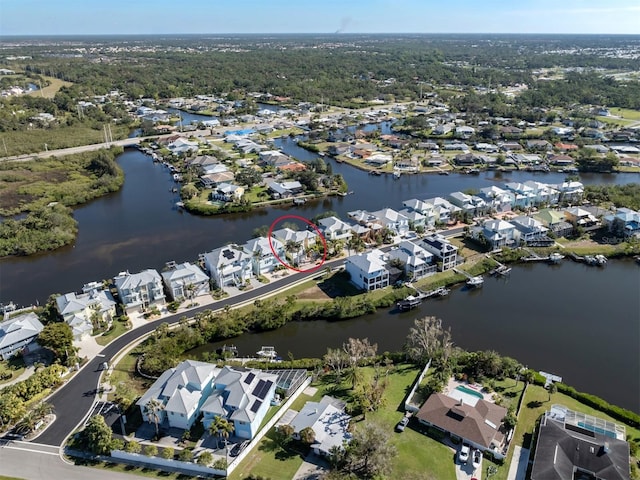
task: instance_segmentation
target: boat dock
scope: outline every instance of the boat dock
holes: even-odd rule
[[[499,265],[488,273],[493,276],[498,275],[502,275],[504,276],[510,274],[512,268],[508,266],[501,263],[493,258],[488,254],[485,257],[497,263]]]
[[[453,268],[453,272],[454,271],[467,277],[467,283],[466,281],[467,286],[472,287],[481,287],[483,284],[484,280],[482,276],[474,276],[467,272],[456,268]]]

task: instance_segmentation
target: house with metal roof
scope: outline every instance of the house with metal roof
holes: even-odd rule
[[[388,253],[389,260],[395,259],[400,261],[405,274],[409,279],[416,280],[422,278],[431,273],[435,273],[436,267],[433,262],[434,256],[419,245],[410,241],[402,241],[396,247],[391,249]]]
[[[439,269],[443,271],[454,268],[457,264],[457,257],[458,247],[452,244],[443,236],[436,234],[434,235],[429,235],[422,238],[419,244],[427,251],[434,255],[439,265]]]
[[[232,244],[221,247],[202,255],[205,267],[218,287],[222,288],[226,286],[236,286],[244,284],[247,279],[253,278],[251,255],[238,245]]]
[[[243,245],[243,249],[251,256],[252,269],[255,275],[259,276],[265,273],[272,272],[274,269],[282,264],[280,260],[285,258],[285,250],[282,242],[275,238],[268,239],[267,237],[257,237],[248,241]]]
[[[241,438],[251,439],[255,436],[269,408],[271,400],[274,398],[277,380],[277,375],[263,372],[259,370],[248,369],[225,366],[220,371],[214,381],[214,389],[203,404],[200,410],[203,414],[202,422],[206,430],[218,415],[227,419],[234,424],[234,435]]]
[[[352,226],[345,222],[334,216],[319,219],[318,225],[322,233],[327,240],[339,240],[348,241],[353,235]]]
[[[38,335],[44,327],[34,312],[28,312],[7,320],[0,323],[0,357],[4,360],[9,358],[26,348],[29,349],[36,340]]]
[[[370,251],[348,257],[345,263],[345,270],[349,273],[351,282],[359,288],[368,291],[383,288],[389,285],[389,279],[390,275],[385,258],[385,254],[380,249],[374,249]]]
[[[101,284],[95,283],[86,284],[82,294],[77,294],[73,292],[56,297],[56,304],[58,312],[63,318],[65,322],[71,326],[75,340],[80,340],[83,336],[92,334],[94,320],[98,320],[110,324],[116,314],[116,303],[113,297],[109,291],[103,289]]]
[[[174,300],[181,299],[192,298],[205,294],[209,292],[209,278],[199,267],[188,262],[175,265],[161,274],[165,285],[170,296]]]
[[[114,279],[114,283],[118,293],[120,301],[124,306],[127,313],[134,311],[143,311],[150,306],[155,305],[164,305],[165,301],[165,295],[163,290],[162,279],[158,272],[153,269],[147,269],[135,274],[131,274],[127,271],[119,273]]]

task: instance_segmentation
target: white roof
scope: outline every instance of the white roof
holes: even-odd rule
[[[34,312],[24,313],[13,318],[0,323],[0,349],[4,348],[31,338],[35,338],[40,333],[44,327]]]
[[[153,269],[148,269],[131,275],[128,271],[120,273],[118,276],[114,277],[114,282],[118,290],[125,289],[137,289],[140,285],[157,284],[161,284],[161,278],[158,272]]]
[[[167,285],[178,282],[186,282],[196,284],[208,281],[209,278],[199,267],[188,262],[184,262],[184,263],[176,265],[176,267],[161,274]]]
[[[384,253],[378,249],[373,249],[371,251],[348,257],[346,261],[354,265],[363,272],[372,273],[380,271],[385,269],[386,263],[384,259]]]
[[[351,417],[345,413],[343,409],[337,407],[330,397],[325,397],[319,402],[307,402],[302,409],[290,423],[296,433],[298,433],[305,428],[311,427],[315,434],[315,441],[312,446],[325,453],[328,454],[333,447],[337,447],[342,448],[344,443],[350,441],[352,435],[348,432],[348,428]]]
[[[271,242],[269,242],[269,238],[260,236],[262,237],[253,238],[246,242],[243,246],[244,250],[252,254],[256,252],[260,252],[264,255],[272,254],[272,248],[277,251],[282,250],[283,244],[276,238],[271,237]]]

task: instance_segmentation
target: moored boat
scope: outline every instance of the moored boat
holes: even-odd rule
[[[548,259],[550,263],[559,263],[564,257],[565,256],[561,254],[556,252],[554,252],[549,255]]]
[[[407,311],[417,307],[423,302],[420,298],[410,295],[397,303],[397,308],[401,311]]]
[[[277,355],[277,351],[276,353],[274,346],[262,346],[260,350],[256,353],[258,356],[271,359],[275,359]]]
[[[607,258],[603,255],[599,254],[594,256],[597,265],[600,266],[605,266],[607,262]]]
[[[469,278],[466,283],[468,287],[478,288],[483,286],[484,280],[482,276],[476,276]]]

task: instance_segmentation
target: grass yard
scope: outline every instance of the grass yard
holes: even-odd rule
[[[24,362],[22,358],[12,357],[14,358],[4,361],[0,361],[0,385],[8,382],[16,378],[20,375],[25,372],[25,366]],[[6,373],[11,373],[11,377],[2,380],[3,375],[8,374]]]
[[[111,329],[101,335],[94,338],[99,345],[104,346],[111,342],[111,341],[125,333],[129,330],[123,322],[118,321],[114,321]]]
[[[53,77],[43,77],[51,83],[40,90],[33,91],[27,94],[33,96],[40,96],[51,99],[54,98],[55,94],[64,86],[70,86],[74,83],[66,81]]]
[[[140,396],[145,393],[152,381],[145,380],[140,377],[135,376],[135,363],[138,356],[130,353],[123,357],[121,361],[116,365],[114,367],[110,377],[109,383],[115,388],[120,382],[130,385],[133,390]],[[110,400],[113,400],[113,390],[110,394]]]
[[[611,115],[621,117],[625,119],[628,119],[636,121],[640,121],[640,111],[622,108],[611,108],[610,111]]]

